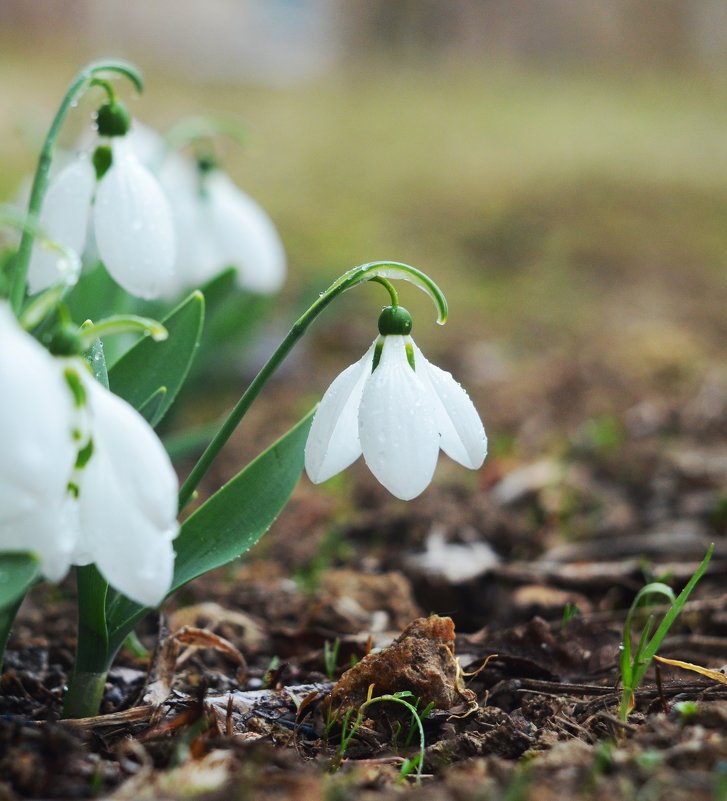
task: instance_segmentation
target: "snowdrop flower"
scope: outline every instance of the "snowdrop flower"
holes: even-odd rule
[[[188,286],[204,283],[229,266],[237,269],[237,282],[240,287],[257,294],[272,294],[282,287],[286,274],[286,256],[280,236],[268,215],[257,202],[238,188],[224,172],[217,168],[200,171],[193,181],[187,175],[187,192],[179,191],[172,206],[180,246],[176,267],[180,280]],[[174,183],[161,172],[162,186],[169,186]]]
[[[175,278],[171,291],[175,291],[202,285],[227,268],[236,268],[238,286],[253,293],[270,294],[280,290],[286,275],[286,254],[280,237],[271,219],[259,204],[235,185],[231,179],[208,158],[193,159],[176,152],[166,152],[163,140],[145,127],[137,125],[132,135],[132,143],[142,159],[155,173],[169,200],[174,220],[177,242],[177,254],[174,268]]]
[[[100,135],[110,137],[107,144],[98,145],[92,156],[81,154],[58,173],[49,186],[40,214],[40,225],[47,237],[79,253],[83,252],[89,237],[90,221],[99,257],[115,281],[131,294],[147,299],[158,298],[172,281],[175,252],[174,224],[166,197],[155,178],[137,157],[128,136],[128,114],[125,123],[104,113],[112,104],[100,108],[97,120]],[[59,281],[57,256],[35,244],[30,262],[28,276],[30,292],[35,293]]]
[[[54,358],[30,336],[24,333],[13,316],[7,303],[2,302],[0,308],[0,384],[2,388],[0,424],[0,551],[32,551],[39,555],[42,573],[51,580],[59,580],[68,569],[76,538],[64,523],[69,479],[76,461],[80,431],[70,391]]]
[[[0,303],[0,386],[4,387],[0,407],[0,436],[4,445],[0,453],[0,551],[32,551],[39,557],[41,573],[50,580],[60,580],[72,564],[83,565],[94,561],[108,582],[131,599],[145,605],[158,605],[170,588],[174,558],[172,542],[177,533],[177,479],[169,459],[154,431],[132,407],[97,383],[79,358],[54,358],[19,326],[6,303]]]
[[[151,427],[130,405],[103,387],[79,363],[78,370],[86,396],[92,451],[88,463],[76,472],[78,497],[72,502],[78,526],[77,538],[72,559],[74,564],[81,565],[93,562],[110,584],[132,599],[149,606],[157,605],[167,593],[171,584],[174,560],[172,541],[178,533],[177,512],[178,481],[166,451]]]
[[[361,454],[375,477],[394,495],[403,500],[410,500],[420,494],[432,480],[440,448],[452,458],[468,468],[477,469],[482,465],[487,452],[487,439],[477,411],[465,391],[450,374],[429,363],[410,337],[411,318],[406,310],[398,306],[385,308],[379,320],[380,335],[361,360],[348,368],[336,378],[325,394],[315,415],[305,449],[305,465],[307,474],[314,483],[325,481],[354,462]]]

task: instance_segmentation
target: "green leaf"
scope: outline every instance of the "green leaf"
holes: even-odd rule
[[[106,614],[106,597],[110,587],[93,563],[85,566],[76,567],[78,594],[79,626],[79,639],[75,667],[81,670],[98,670],[98,655],[108,653],[108,636]]]
[[[205,329],[200,344],[200,355],[192,370],[195,377],[218,382],[228,379],[230,373],[235,373],[235,365],[239,364],[240,353],[260,326],[270,308],[272,300],[269,296],[252,294],[237,286],[237,269],[229,268],[216,276],[201,289],[205,299]],[[210,369],[210,362],[214,362],[214,370]],[[214,359],[207,358],[214,353]]]
[[[148,336],[143,338],[121,357],[109,371],[109,381],[111,389],[137,409],[143,408],[163,388],[167,389],[154,414],[154,424],[159,422],[171,406],[188,373],[202,333],[204,314],[204,298],[200,292],[194,292],[162,321],[169,334],[168,339],[163,342],[155,342]]]
[[[289,498],[302,472],[304,449],[312,419],[313,410],[304,419],[273,445],[259,456],[219,490],[183,523],[180,534],[175,543],[176,557],[172,591],[194,578],[237,558],[255,544],[269,528]]]
[[[4,609],[13,605],[24,595],[32,584],[38,577],[40,570],[40,566],[36,557],[30,553],[18,552],[0,553],[0,609]]]
[[[305,417],[281,438],[249,464],[183,522],[179,536],[175,541],[176,560],[171,592],[204,573],[229,563],[244,553],[257,542],[270,527],[290,497],[303,469],[304,449],[313,414],[312,410]],[[110,593],[107,605],[107,615],[110,637],[114,643],[120,643],[146,609],[120,595]]]
[[[97,320],[112,314],[117,314],[131,311],[134,301],[111,277],[101,263],[97,263],[82,272],[77,283],[64,298],[64,302],[68,308],[71,318],[80,321],[88,319]]]
[[[150,397],[139,406],[138,410],[143,417],[147,420],[152,427],[156,426],[159,421],[162,417],[164,412],[164,405],[167,395],[167,388],[162,386],[157,389]]]

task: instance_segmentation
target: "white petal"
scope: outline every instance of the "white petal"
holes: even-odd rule
[[[174,222],[177,243],[176,250],[174,291],[178,292],[189,287],[199,287],[224,269],[225,263],[220,247],[212,233],[213,227],[208,218],[209,214],[207,198],[200,194],[199,174],[197,166],[192,160],[175,153],[170,155],[163,163],[158,172],[159,181],[169,200]]]
[[[211,227],[210,231],[220,251],[221,260],[217,272],[233,265],[238,271],[238,283],[242,287],[256,293],[272,293],[278,291],[284,282],[286,271],[286,257],[282,241],[271,219],[258,203],[239,189],[222,171],[217,170],[208,176],[205,185],[207,195],[203,199],[207,204],[209,212],[207,218]]]
[[[0,303],[0,389],[0,511],[0,551],[17,550],[35,552],[39,557],[43,574],[52,580],[60,579],[68,568],[75,537],[73,532],[63,524],[62,516],[67,490],[77,451],[72,434],[75,424],[75,412],[70,391],[62,375],[62,365],[18,325],[6,303]]]
[[[163,137],[152,128],[134,119],[128,133],[124,138],[131,148],[138,159],[146,168],[155,173],[166,157],[167,151],[167,146]]]
[[[113,144],[113,164],[98,184],[94,212],[94,229],[99,255],[112,277],[129,293],[147,299],[158,298],[172,281],[175,252],[175,241],[172,217],[166,197],[155,178],[139,161],[127,143],[115,140]]]
[[[79,514],[82,537],[76,557],[80,563],[91,557],[110,584],[133,600],[148,606],[157,605],[169,591],[173,572],[174,555],[172,541],[179,531],[176,519],[178,482],[170,461],[154,431],[131,406],[88,377],[83,381],[87,389],[93,425],[93,453],[88,463],[80,472]]]
[[[349,466],[362,454],[358,431],[358,418],[359,406],[365,382],[371,372],[375,342],[359,361],[342,372],[333,382],[324,395],[314,417],[305,448],[305,468],[310,479],[315,483],[321,483]]]
[[[450,374],[427,361],[417,346],[414,344],[416,372],[431,391],[441,437],[441,448],[453,459],[468,468],[477,469],[482,465],[487,453],[487,438],[477,410],[464,389]]]
[[[401,499],[408,500],[420,494],[430,484],[436,465],[439,448],[439,436],[435,420],[435,413],[428,391],[407,361],[406,348],[409,337],[387,335],[379,364],[368,379],[362,394],[359,416],[359,433],[364,459],[374,475],[392,494]]]
[[[95,186],[95,169],[87,157],[81,156],[66,167],[51,181],[40,213],[40,228],[47,238],[68,248],[80,256],[83,252],[86,239],[90,206]],[[33,248],[28,273],[29,289],[32,295],[66,278],[59,269],[63,260],[59,253],[36,242]]]

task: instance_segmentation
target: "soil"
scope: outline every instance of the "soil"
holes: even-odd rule
[[[397,503],[358,465],[340,482],[318,489],[303,481],[271,532],[245,560],[195,581],[137,631],[147,654],[122,650],[108,678],[100,716],[82,721],[60,721],[62,695],[75,651],[73,584],[37,586],[22,605],[0,680],[0,800],[94,798],[129,799],[398,799],[413,791],[418,799],[539,799],[727,799],[727,686],[713,678],[663,664],[648,672],[626,722],[618,719],[620,647],[626,611],[644,583],[658,578],[680,591],[714,541],[711,565],[658,652],[662,656],[720,670],[727,653],[727,449],[727,391],[711,377],[679,403],[660,397],[618,410],[607,420],[559,430],[570,433],[546,447],[494,453],[476,476],[442,460],[435,484],[413,504]],[[341,743],[366,700],[386,694],[405,700],[422,712],[424,755],[420,778],[412,761],[419,752],[419,736],[409,709],[396,700],[367,705],[344,752]],[[507,427],[508,398],[501,398],[495,424]],[[569,406],[552,397],[550,407],[567,415]],[[255,423],[267,432],[274,408]],[[553,416],[546,413],[540,427],[551,428]],[[539,421],[530,417],[529,438]]]

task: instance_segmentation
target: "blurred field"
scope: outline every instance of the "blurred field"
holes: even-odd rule
[[[186,114],[215,113],[241,118],[251,134],[246,148],[225,144],[225,163],[235,179],[267,208],[279,226],[290,255],[291,275],[277,318],[280,329],[329,282],[352,265],[378,259],[402,260],[426,270],[441,284],[451,302],[451,319],[444,331],[437,329],[427,300],[414,290],[402,289],[402,302],[414,312],[416,338],[471,389],[487,420],[514,430],[550,395],[567,428],[594,414],[618,413],[653,393],[679,398],[692,396],[712,368],[724,366],[727,298],[727,83],[699,74],[659,72],[529,71],[522,68],[386,63],[375,59],[309,84],[282,87],[194,85],[147,71],[145,95],[131,104],[140,119],[162,128]],[[35,143],[73,72],[81,66],[68,53],[28,52],[10,45],[0,59],[0,193],[6,198],[33,164]],[[375,333],[375,311],[386,299],[378,288],[360,290],[316,324],[318,343],[335,346],[335,353],[315,377],[314,393],[366,346]],[[94,104],[76,114],[75,131],[82,127]]]

